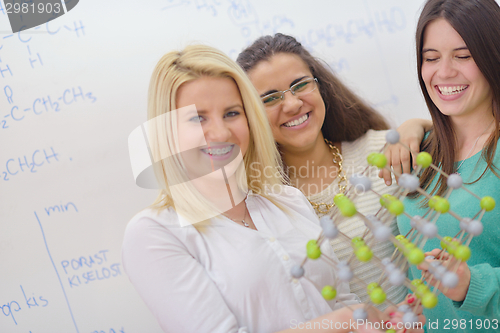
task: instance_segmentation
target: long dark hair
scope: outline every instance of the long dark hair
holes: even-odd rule
[[[489,168],[495,175],[499,176],[495,169],[499,169],[492,163],[499,138],[500,103],[500,8],[494,0],[428,0],[424,6],[417,25],[416,36],[417,69],[420,86],[433,121],[433,130],[423,143],[421,149],[430,153],[433,159],[434,164],[439,165],[443,171],[449,174],[454,172],[457,146],[456,136],[449,117],[441,113],[430,97],[423,80],[421,71],[423,59],[422,53],[424,32],[429,23],[443,17],[457,32],[461,36],[468,48],[477,66],[490,85],[493,97],[492,106],[492,112],[495,119],[495,130],[488,140],[481,156],[487,163],[487,167],[478,179],[471,183],[478,182]],[[431,168],[426,168],[420,178],[421,187],[427,189],[438,172]],[[447,188],[445,177],[440,176],[437,185],[431,192],[441,196]]]
[[[240,53],[236,62],[247,72],[254,68],[260,62],[269,60],[274,55],[280,53],[288,53],[297,55],[306,63],[313,76],[318,79],[320,93],[325,104],[326,111],[325,118],[321,131],[324,137],[332,142],[351,141],[358,139],[370,129],[380,130],[389,128],[386,122],[380,114],[364,102],[335,76],[326,64],[311,55],[294,37],[278,33],[273,36],[268,35],[258,38],[255,42]]]

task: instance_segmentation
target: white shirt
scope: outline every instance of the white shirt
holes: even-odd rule
[[[223,217],[211,219],[212,225],[198,230],[193,226],[180,227],[179,217],[172,208],[163,210],[158,213],[148,208],[133,218],[126,228],[122,252],[124,268],[136,289],[155,316],[165,332],[273,332],[288,328],[292,325],[310,320],[343,306],[335,300],[341,299],[348,304],[358,303],[357,297],[349,292],[348,283],[337,284],[337,299],[327,302],[321,295],[321,290],[326,284],[335,286],[335,270],[320,259],[307,261],[305,265],[305,276],[297,280],[291,276],[290,271],[295,264],[300,264],[306,255],[306,243],[311,239],[316,239],[321,230],[317,217],[306,199],[300,191],[292,187],[280,186],[279,193],[272,194],[280,204],[288,210],[288,215],[263,197],[250,193],[246,199],[247,208],[258,231],[247,228]],[[338,262],[328,242],[323,243],[321,252]]]

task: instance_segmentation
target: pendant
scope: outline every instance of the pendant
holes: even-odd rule
[[[242,221],[243,225],[246,227],[250,227],[250,225],[243,220]]]

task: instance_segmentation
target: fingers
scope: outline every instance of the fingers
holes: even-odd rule
[[[436,248],[429,252],[427,252],[426,251],[425,256],[432,256],[436,258],[443,258],[448,256],[448,253],[445,253],[442,249]]]
[[[410,153],[406,148],[401,145],[394,145],[387,147],[385,153],[388,163],[387,167],[392,168],[395,177],[397,181],[400,174],[405,173],[411,173],[412,169],[411,163],[412,157]],[[384,182],[388,185],[392,184],[391,174],[388,169],[384,169],[379,172],[379,177],[384,179]]]
[[[420,304],[419,306],[413,309],[414,313],[418,315],[419,317],[420,319],[420,317],[423,313],[423,306]]]
[[[391,305],[387,307],[385,311],[384,309],[384,314],[386,314],[390,316],[390,314],[397,311],[398,307]],[[396,305],[399,306],[407,303],[404,301]]]
[[[416,140],[413,140],[409,145],[409,146],[411,150],[411,154],[413,163],[413,167],[416,167],[415,161],[417,156],[420,151],[420,141]]]
[[[392,147],[391,148],[391,158],[390,160],[393,171],[397,179],[400,174],[402,173],[401,160],[401,155],[402,151],[400,149],[401,145],[397,145]]]
[[[390,186],[392,183],[392,179],[391,172],[388,170],[384,168],[379,173],[379,177],[384,179],[385,184],[388,186]]]
[[[380,170],[379,175],[380,178],[383,178],[386,185],[389,186],[392,184],[392,178],[391,173],[387,168],[391,167],[391,158],[393,146],[388,146],[385,152],[385,154],[386,158],[388,162],[388,163],[387,167]]]
[[[412,168],[411,165],[411,155],[409,151],[405,150],[400,150],[400,157],[402,168],[402,172],[405,173],[411,173]]]
[[[429,265],[429,264],[432,260],[427,259],[427,260],[424,261],[418,265],[417,264],[417,269],[421,270],[422,271],[426,271],[424,272],[428,271]]]

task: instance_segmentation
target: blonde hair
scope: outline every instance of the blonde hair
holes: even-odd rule
[[[155,175],[161,187],[160,193],[151,207],[160,208],[174,207],[172,196],[172,184],[181,184],[186,188],[180,201],[192,210],[196,208],[201,214],[205,211],[214,213],[212,205],[187,181],[188,177],[183,173],[182,160],[171,152],[178,152],[176,112],[170,112],[176,110],[176,96],[179,89],[183,84],[204,77],[230,78],[236,83],[241,96],[248,123],[250,136],[249,145],[243,160],[245,165],[236,172],[239,187],[249,189],[276,204],[275,200],[268,194],[268,189],[277,184],[282,185],[285,181],[280,156],[275,144],[265,111],[257,92],[248,78],[241,68],[225,54],[214,48],[202,45],[192,45],[179,52],[175,51],[165,54],[159,61],[154,70],[150,81],[148,101],[149,137],[151,152],[155,160]],[[179,203],[176,195],[175,206]]]

